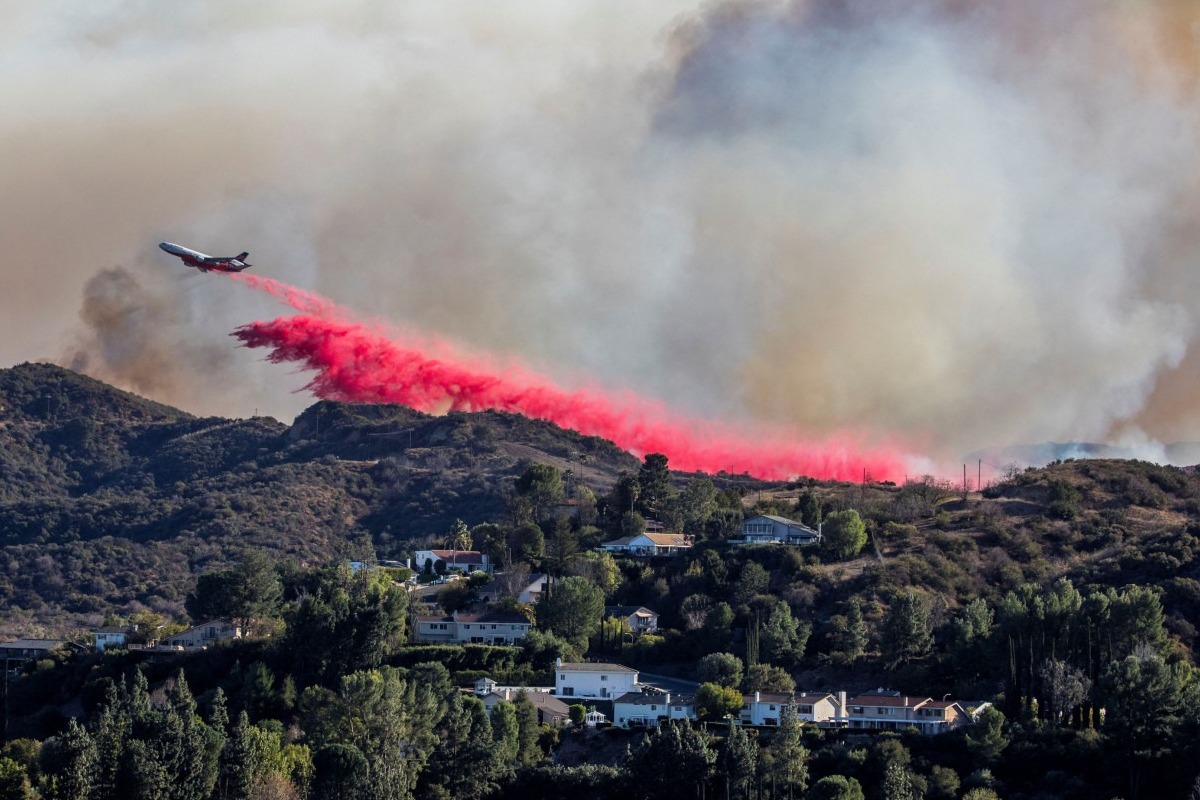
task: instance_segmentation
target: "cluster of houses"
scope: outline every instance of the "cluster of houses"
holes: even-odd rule
[[[757,692],[743,696],[743,704],[736,721],[747,725],[778,726],[785,708],[791,708],[798,720],[827,728],[898,731],[913,728],[926,736],[949,731],[969,723],[973,718],[971,711],[959,701],[907,695],[882,689],[848,697],[846,691],[819,693],[802,692],[790,694]],[[666,720],[697,720],[696,695],[659,690],[639,683],[637,670],[617,664],[601,663],[568,663],[556,662],[554,696],[570,701],[580,698],[612,701],[612,724],[626,728],[656,727]],[[986,702],[975,707],[972,712],[977,714],[987,707]]]
[[[818,544],[822,538],[821,532],[794,520],[774,515],[759,515],[743,521],[740,536],[730,541],[735,544],[778,544],[800,546]],[[648,520],[646,532],[601,543],[600,549],[606,552],[640,558],[670,557],[683,554],[694,545],[692,536],[662,531],[660,524]],[[412,562],[417,571],[432,572],[494,572],[494,566],[487,554],[474,550],[433,549],[416,551]]]

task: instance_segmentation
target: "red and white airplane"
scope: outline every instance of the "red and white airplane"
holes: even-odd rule
[[[159,247],[164,251],[181,259],[186,265],[191,266],[203,271],[238,272],[252,266],[244,261],[249,256],[249,252],[244,252],[234,257],[213,257],[170,242],[162,242]]]

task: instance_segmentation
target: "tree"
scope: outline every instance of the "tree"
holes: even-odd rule
[[[543,759],[544,754],[539,744],[539,728],[537,711],[525,692],[519,692],[513,703],[518,726],[518,750],[517,759],[520,764],[528,766],[538,763]]]
[[[611,553],[603,551],[588,551],[581,554],[572,561],[571,566],[572,573],[597,585],[603,592],[606,598],[611,597],[620,584],[621,574],[615,559]]]
[[[743,690],[749,694],[757,691],[791,693],[795,691],[795,683],[792,677],[782,668],[774,665],[766,664],[754,664],[749,666],[742,684]]]
[[[642,745],[626,759],[625,770],[628,783],[625,796],[645,800],[692,800],[698,796],[700,787],[707,785],[710,778],[715,756],[704,733],[685,721],[678,723],[666,723],[644,739]]]
[[[906,766],[894,762],[889,764],[886,768],[881,788],[883,800],[920,800],[922,795],[914,788],[911,774]]]
[[[203,574],[198,578],[195,592],[188,595],[185,605],[195,623],[213,619],[228,619],[237,623],[246,631],[250,628],[254,620],[270,618],[277,615],[282,592],[281,584],[273,562],[261,551],[250,551],[235,568]]]
[[[499,769],[498,751],[494,744],[491,723],[482,702],[476,697],[455,692],[451,695],[446,712],[438,730],[439,741],[420,777],[424,796],[432,798],[456,798],[485,797],[497,788]]]
[[[718,774],[724,778],[725,786],[725,794],[727,798],[748,798],[754,781],[759,754],[756,742],[750,739],[741,725],[731,725],[716,758],[716,769]]]
[[[560,516],[555,519],[553,532],[546,553],[546,566],[551,573],[559,576],[566,575],[579,550],[579,543],[576,533],[572,530],[569,522],[565,516]]]
[[[834,557],[843,560],[853,558],[858,555],[866,544],[868,539],[865,525],[858,512],[852,509],[833,513],[826,518],[822,528],[823,548]]]
[[[743,704],[742,695],[736,689],[719,685],[715,683],[702,683],[699,687],[696,694],[696,706],[698,716],[702,719],[719,720],[734,716],[738,714]]]
[[[740,686],[742,678],[743,666],[741,659],[731,653],[720,652],[707,654],[699,661],[697,675],[700,682],[712,683],[729,688],[736,688]]]
[[[923,595],[909,589],[893,601],[881,626],[880,643],[886,666],[890,669],[927,655],[932,647],[932,638],[929,609]]]
[[[1091,682],[1082,671],[1058,659],[1049,659],[1044,661],[1039,669],[1039,675],[1043,689],[1042,693],[1047,705],[1050,718],[1057,725],[1061,725],[1068,714],[1081,705],[1088,696],[1091,689]]]
[[[581,704],[572,704],[569,708],[569,719],[574,725],[579,726],[583,725],[586,721],[587,707]]]
[[[1157,762],[1164,762],[1177,753],[1186,693],[1195,679],[1192,668],[1184,661],[1168,665],[1158,654],[1148,653],[1142,656],[1132,655],[1111,664],[1105,671],[1102,682],[1106,712],[1103,730],[1110,748],[1127,767],[1129,782],[1129,798],[1137,799],[1140,791],[1142,777],[1148,767]]]
[[[806,800],[864,800],[864,795],[861,786],[857,780],[840,775],[829,775],[817,781],[806,796]]]
[[[545,540],[544,534],[540,526],[530,521],[510,531],[507,540],[507,547],[512,559],[517,562],[535,563],[541,558],[544,552]]]
[[[587,640],[598,630],[604,610],[604,595],[600,589],[583,578],[571,576],[558,581],[549,595],[541,599],[537,607],[538,623],[540,627],[566,639],[581,650],[586,648]]]
[[[645,455],[637,476],[637,482],[639,487],[638,506],[637,510],[652,518],[657,518],[671,495],[670,476],[667,457],[659,452]]]
[[[554,509],[564,501],[565,493],[561,470],[548,464],[532,464],[516,479],[515,488],[518,497],[529,502],[532,521],[540,524],[552,518]]]
[[[991,706],[981,713],[968,727],[965,735],[967,747],[974,757],[978,766],[984,768],[989,767],[998,761],[1001,753],[1009,743],[1003,732],[1005,717],[997,708]]]
[[[869,632],[862,613],[861,603],[856,595],[848,602],[846,614],[831,617],[829,634],[830,650],[826,658],[833,664],[852,668],[865,650],[869,639]]]
[[[497,758],[503,764],[511,765],[516,763],[519,750],[519,727],[516,715],[516,710],[512,703],[502,700],[493,707],[491,712],[492,734],[497,750]]]
[[[466,524],[460,519],[456,518],[453,523],[447,535],[445,543],[448,550],[470,550],[472,546],[473,540],[472,533]]]
[[[795,796],[804,791],[808,782],[808,771],[807,762],[810,754],[803,744],[803,729],[793,705],[785,704],[781,710],[779,724],[767,744],[761,749],[762,783],[770,781],[777,791],[776,796]]]
[[[352,745],[336,743],[322,747],[315,753],[313,761],[315,776],[313,787],[313,796],[325,800],[357,800],[365,795],[370,783],[368,761],[360,750]]]
[[[23,766],[10,758],[4,757],[0,759],[0,800],[32,800],[33,794],[28,774]]]
[[[812,627],[807,623],[801,624],[794,618],[787,603],[779,602],[774,605],[760,632],[762,655],[767,662],[788,666],[797,664],[803,656]]]
[[[748,561],[743,567],[739,576],[733,592],[732,602],[735,607],[746,607],[754,597],[767,591],[770,581],[770,576],[760,563],[753,561]]]
[[[45,778],[43,795],[49,800],[87,800],[93,784],[93,774],[92,769],[97,757],[95,745],[90,735],[74,718],[68,720],[67,728],[62,734],[47,741],[41,751],[41,770]]]

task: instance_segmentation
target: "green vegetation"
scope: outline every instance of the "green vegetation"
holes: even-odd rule
[[[44,364],[0,371],[0,598],[10,635],[70,634],[101,623],[133,623],[158,636],[207,617],[237,619],[261,636],[198,653],[53,655],[9,677],[0,765],[0,797],[163,798],[729,797],[1068,798],[1185,796],[1197,779],[1200,726],[1200,475],[1132,461],[1064,462],[1021,472],[968,496],[928,476],[905,484],[762,483],[743,476],[674,474],[660,453],[637,460],[603,442],[503,414],[456,414],[437,419],[399,408],[317,403],[289,427],[271,420],[200,420]],[[559,658],[612,661],[697,682],[705,722],[648,732],[548,730],[526,697],[487,709],[457,689],[486,674],[502,683],[545,684]],[[782,712],[778,727],[744,730],[724,724],[748,693],[881,686],[911,695],[993,704],[964,729],[940,737],[817,730]],[[504,566],[495,607],[527,615],[535,628],[519,646],[411,644],[412,616],[437,601],[459,610],[477,609],[486,575],[451,583],[436,597],[409,596],[401,569],[350,570],[344,562],[405,557],[419,547],[469,544]],[[823,526],[821,547],[739,546],[728,541],[746,515],[777,513]],[[672,559],[622,558],[594,550],[599,543],[644,528],[650,519],[696,537],[688,554]],[[605,604],[650,607],[660,616],[653,635],[603,617]],[[538,572],[554,577],[536,607],[515,597]]]

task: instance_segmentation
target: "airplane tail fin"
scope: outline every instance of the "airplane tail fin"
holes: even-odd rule
[[[249,253],[247,252],[242,252],[235,258],[238,260],[244,262],[247,257],[248,259]]]

